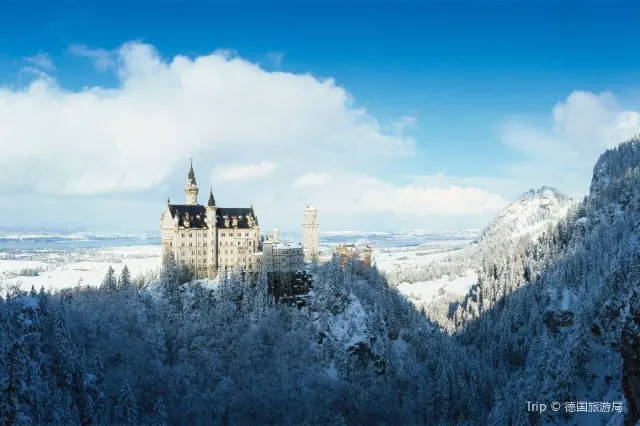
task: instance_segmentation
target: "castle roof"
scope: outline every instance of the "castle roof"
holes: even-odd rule
[[[253,224],[258,225],[258,220],[255,214],[253,207],[247,208],[217,208],[216,215],[216,227],[224,229],[226,228],[231,229],[235,228],[244,229],[250,229],[249,217],[253,217]],[[207,215],[206,207],[201,205],[187,205],[167,204],[172,218],[178,218],[178,227],[185,227],[185,220],[189,222],[188,228],[203,229],[209,229],[206,221]],[[237,226],[234,227],[233,217],[237,218]]]
[[[189,228],[196,228],[207,229],[206,221],[206,210],[204,206],[200,205],[179,205],[169,204],[169,210],[173,218],[178,217],[178,227],[185,227],[185,219],[188,219],[189,223]]]
[[[238,221],[237,228],[250,228],[248,219],[251,215],[255,224],[258,225],[258,220],[252,207],[248,208],[217,208],[217,218],[216,222],[218,228],[233,228],[233,217],[237,217]],[[226,224],[225,219],[229,219],[228,225]]]

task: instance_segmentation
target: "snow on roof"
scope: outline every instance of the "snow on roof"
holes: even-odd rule
[[[298,243],[275,243],[277,244],[273,244],[273,248],[280,249],[300,249],[302,248],[302,244]]]

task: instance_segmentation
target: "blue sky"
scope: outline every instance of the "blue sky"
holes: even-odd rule
[[[176,136],[173,143],[190,146],[175,153],[174,161],[157,158],[159,171],[145,183],[114,185],[86,184],[97,190],[78,189],[77,180],[91,181],[77,166],[63,164],[81,150],[78,161],[92,161],[90,143],[77,145],[53,139],[46,142],[54,157],[70,149],[53,167],[24,148],[15,152],[0,181],[11,184],[19,164],[38,168],[43,185],[10,184],[3,203],[34,202],[34,213],[25,218],[0,217],[4,221],[79,222],[89,225],[140,228],[156,220],[167,193],[179,200],[189,158],[193,157],[200,182],[213,185],[220,204],[257,204],[268,227],[280,220],[284,228],[297,226],[302,196],[314,199],[329,229],[465,228],[482,226],[505,203],[530,187],[549,184],[576,196],[587,191],[591,168],[600,152],[638,130],[638,49],[640,4],[629,2],[523,2],[476,1],[436,2],[273,2],[119,1],[29,2],[3,2],[0,6],[0,84],[8,98],[3,107],[12,113],[11,130],[1,143],[38,149],[37,136],[23,129],[34,125],[48,135],[71,141],[91,133],[104,134],[100,120],[81,118],[92,109],[66,105],[65,100],[91,86],[112,90],[123,104],[133,83],[121,74],[123,64],[150,56],[139,50],[123,59],[123,45],[130,43],[151,48],[160,62],[170,64],[176,56],[205,57],[220,49],[227,49],[226,60],[259,65],[261,75],[224,93],[237,108],[223,137],[212,128],[195,135]],[[280,99],[298,86],[277,76],[299,81],[308,72],[319,86],[328,77],[350,98],[340,105],[327,93],[327,103],[299,121],[282,100],[282,117],[291,116],[292,121],[245,136],[243,126],[257,126],[259,119],[239,117],[251,106],[251,91],[273,86],[268,95]],[[360,108],[366,109],[367,120],[376,122],[365,130],[344,123],[323,137],[332,138],[319,154],[312,151],[323,143],[294,123],[319,123],[324,130]],[[411,145],[410,153],[399,155],[376,149],[377,134],[391,135],[396,143]],[[92,124],[79,128],[46,121],[47,108]],[[89,176],[103,183],[139,166],[124,161],[122,166]],[[277,141],[293,133],[311,149],[287,149]],[[131,109],[131,122],[155,123],[153,115],[135,119],[144,102],[136,97],[137,109]],[[220,155],[240,142],[256,155]],[[299,92],[295,111],[306,110],[305,100],[322,104],[310,94]],[[31,102],[44,118],[32,113],[16,114],[18,103]],[[168,87],[170,80],[152,79],[155,85],[148,100]],[[222,171],[233,172],[232,167],[243,167],[248,177],[223,178]],[[99,114],[109,95],[102,93],[90,102]],[[133,221],[117,208],[125,204],[140,212]],[[225,108],[209,98],[197,100],[204,109]],[[306,173],[313,173],[311,189],[300,183]],[[391,128],[402,120],[408,124],[398,133]],[[96,66],[101,53],[108,66]],[[189,103],[189,92],[182,93],[181,102]],[[60,192],[45,185],[55,182]],[[113,143],[105,136],[101,145]]]

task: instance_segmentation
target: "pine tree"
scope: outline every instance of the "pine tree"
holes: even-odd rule
[[[261,268],[255,288],[255,295],[253,301],[253,311],[257,318],[261,318],[266,314],[268,309],[272,306],[273,302],[273,298],[269,295],[268,290],[268,276],[266,271],[264,267]]]
[[[115,409],[115,420],[117,424],[125,426],[134,426],[138,425],[138,409],[136,400],[133,391],[129,385],[127,380],[125,379],[122,384],[120,390],[117,400],[117,403]]]
[[[109,266],[108,270],[103,280],[101,287],[102,290],[107,293],[114,293],[118,291],[116,278],[115,276],[115,272],[111,266]]]
[[[131,289],[132,287],[131,275],[129,270],[126,264],[125,264],[122,270],[119,281],[119,290],[122,291],[127,291]]]
[[[180,286],[178,280],[178,270],[174,254],[171,250],[165,248],[160,276],[160,286],[162,294],[171,306],[178,312],[182,311],[182,302],[180,294]]]
[[[150,426],[164,426],[168,425],[168,417],[165,406],[161,397],[159,397],[156,401],[152,412],[150,418]]]
[[[74,351],[72,346],[68,315],[66,303],[63,298],[60,298],[56,308],[54,320],[54,340],[58,355],[63,366],[66,370],[70,370],[73,368],[74,360]]]

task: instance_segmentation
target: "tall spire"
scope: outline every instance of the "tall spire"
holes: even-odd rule
[[[210,193],[208,202],[208,206],[211,207],[215,207],[215,199],[213,195],[212,188],[211,186]]]
[[[196,182],[195,173],[194,173],[192,161],[191,161],[186,188],[185,187],[186,203],[188,205],[197,205],[197,196],[199,191]]]
[[[190,169],[188,175],[188,181],[191,183],[196,184],[196,180],[195,175],[193,168],[192,159],[190,159]]]

